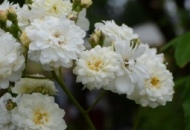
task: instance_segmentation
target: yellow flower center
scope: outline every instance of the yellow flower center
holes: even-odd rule
[[[34,113],[33,120],[36,125],[42,125],[48,122],[49,121],[49,117],[48,113],[44,112],[43,112],[38,109],[38,111],[37,109]]]
[[[159,86],[158,86],[160,82],[161,81],[157,78],[156,77],[152,77],[150,81],[150,83],[151,83],[153,87],[159,88]]]
[[[102,60],[96,60],[93,62],[88,62],[88,66],[91,70],[98,71],[102,68],[103,64]]]

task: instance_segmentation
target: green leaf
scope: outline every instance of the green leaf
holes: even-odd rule
[[[185,37],[183,37],[180,39],[179,39],[175,49],[175,57],[177,65],[182,68],[183,67],[190,61],[190,33],[187,34],[183,36]]]
[[[175,88],[181,87],[185,86],[187,81],[188,81],[189,78],[187,77],[180,77],[180,78],[175,80],[174,83],[175,81]]]
[[[185,118],[186,123],[185,121],[186,125],[186,130],[190,130],[190,76],[188,79],[185,87],[186,87],[185,95],[183,103],[183,106]]]
[[[175,49],[175,59],[178,66],[182,68],[189,62],[190,62],[190,32],[177,37],[171,41],[162,48],[161,49],[160,51],[166,51],[169,47],[173,46]]]

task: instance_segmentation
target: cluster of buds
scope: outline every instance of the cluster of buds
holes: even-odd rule
[[[92,0],[73,0],[73,10],[77,12],[80,12],[83,8],[87,8],[91,6],[92,4]]]
[[[0,23],[4,23],[8,20],[12,22],[13,24],[17,24],[18,23],[17,18],[17,14],[16,14],[14,9],[11,7],[5,11],[1,10],[0,11]]]
[[[7,11],[7,19],[11,21],[13,24],[17,24],[18,23],[17,16],[17,15],[14,9],[10,7]]]
[[[102,46],[104,41],[104,37],[105,37],[102,32],[103,31],[98,30],[94,30],[96,31],[91,35],[89,39],[89,42],[93,48],[94,47],[97,45],[98,45]]]
[[[15,11],[11,6],[10,8],[9,8],[6,10],[0,10],[0,28],[4,30],[5,31],[9,32],[15,37],[19,36],[18,35],[19,30],[18,25],[17,15]]]

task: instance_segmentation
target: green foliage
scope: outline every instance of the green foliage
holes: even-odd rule
[[[186,128],[186,130],[190,130],[190,77],[188,77],[186,81],[185,88],[186,86],[185,90],[185,94],[183,102],[183,106],[185,118]]]
[[[186,33],[174,39],[164,46],[161,50],[161,51],[165,51],[166,50],[170,47],[173,46],[175,51],[175,59],[178,66],[182,68],[188,63],[190,62],[190,33]]]
[[[177,37],[164,46],[161,50],[161,51],[165,51],[172,47],[174,48],[174,53],[176,64],[180,67],[184,69],[187,68],[187,65],[190,61],[190,32],[189,32]],[[180,98],[181,103],[180,104],[179,100],[174,100],[173,102],[179,106],[182,106],[184,116],[185,128],[183,129],[188,130],[190,130],[190,76],[185,75],[185,77],[181,77],[177,80],[175,82],[175,92],[177,93],[177,97]],[[178,118],[178,113],[175,113],[176,117]],[[174,118],[172,118],[173,121],[177,120]],[[179,118],[178,120],[180,121]],[[186,71],[188,71],[187,69]],[[174,128],[176,128],[175,126]]]

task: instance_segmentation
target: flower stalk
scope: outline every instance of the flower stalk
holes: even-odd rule
[[[64,91],[72,102],[73,102],[80,112],[86,121],[90,129],[91,130],[95,130],[95,128],[89,116],[88,115],[88,114],[81,106],[78,102],[70,92],[64,84],[62,80],[63,79],[60,79],[56,74],[54,70],[52,73],[52,74],[54,78]]]
[[[94,103],[85,111],[88,113],[93,109],[102,98],[106,93],[106,91],[104,89],[98,96]]]

